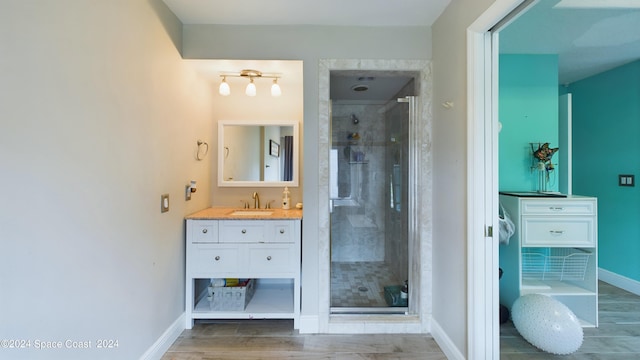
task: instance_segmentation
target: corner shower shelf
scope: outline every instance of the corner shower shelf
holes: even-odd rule
[[[353,161],[349,162],[349,164],[367,164],[370,162],[368,161]]]

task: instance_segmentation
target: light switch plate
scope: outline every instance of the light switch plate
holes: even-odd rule
[[[169,194],[165,194],[161,195],[161,213],[164,213],[169,211]]]

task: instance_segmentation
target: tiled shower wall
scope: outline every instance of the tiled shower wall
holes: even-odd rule
[[[334,101],[332,109],[332,148],[338,150],[338,179],[340,197],[353,199],[356,206],[335,206],[331,218],[331,260],[343,262],[370,261],[384,261],[385,247],[385,192],[386,188],[385,155],[385,106],[380,104],[343,104]],[[351,118],[352,113],[359,119],[358,124],[354,124]],[[364,159],[357,159],[357,153],[363,153]],[[357,132],[358,139],[353,138]]]
[[[338,150],[338,168],[339,196],[354,199],[357,206],[335,206],[331,217],[331,260],[342,262],[385,261],[396,277],[408,279],[408,203],[408,107],[404,104],[398,104],[395,98],[386,103],[354,104],[336,102],[332,103],[332,148]],[[398,97],[415,93],[415,82],[411,81],[399,92]],[[354,125],[352,115],[356,116],[358,123]],[[364,154],[364,159],[358,159],[358,153]],[[353,139],[356,132],[360,138]]]

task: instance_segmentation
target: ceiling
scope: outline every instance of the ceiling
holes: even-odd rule
[[[360,101],[378,101],[385,102],[392,99],[411,79],[418,76],[418,73],[395,71],[351,71],[331,71],[330,80],[330,98],[335,101],[337,100]]]
[[[529,10],[517,18],[500,32],[499,47],[501,53],[524,54],[558,54],[559,68],[559,84],[567,84],[636,60],[640,58],[640,0],[628,0],[620,7],[610,8],[617,0],[605,0],[588,8],[569,6],[555,6],[560,0],[540,0]],[[582,0],[582,3],[573,1],[581,6],[590,1]],[[629,8],[635,4],[635,8]]]
[[[326,0],[316,1],[282,0],[163,0],[168,6],[184,24],[264,25],[317,25],[340,26],[431,26],[449,4],[450,0]]]
[[[567,84],[640,58],[640,0],[562,0],[561,7],[555,7],[561,0],[539,0],[533,7],[519,16],[500,32],[500,53],[559,54],[559,84]],[[271,25],[377,26],[431,26],[451,0],[333,0],[313,1],[287,0],[193,0],[163,0],[184,24]],[[256,68],[262,71],[287,74],[286,63],[273,63],[268,61],[235,63],[227,60],[206,64],[209,73],[216,76],[221,72],[238,71],[244,68]]]
[[[445,9],[450,0],[376,0],[331,0],[313,1],[287,0],[231,0],[163,0],[184,24],[268,25],[309,25],[332,26],[430,26]],[[398,92],[410,79],[410,75],[399,73],[355,73],[343,72],[332,74],[331,80],[331,93],[333,99],[348,100],[388,100]],[[302,82],[301,66],[295,62],[277,61],[217,60],[198,60],[193,62],[202,74],[216,83],[220,82],[219,73],[237,72],[243,69],[256,69],[266,73],[275,73],[284,75],[279,81],[283,86],[287,82]],[[368,86],[368,90],[364,92],[351,91],[356,84]]]

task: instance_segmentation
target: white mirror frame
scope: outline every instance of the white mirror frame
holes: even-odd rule
[[[219,120],[218,123],[218,175],[218,187],[281,187],[285,186],[292,187],[298,187],[299,183],[299,125],[297,121],[245,120]],[[228,181],[223,178],[224,162],[225,151],[224,150],[224,125],[243,126],[293,126],[293,181]]]

